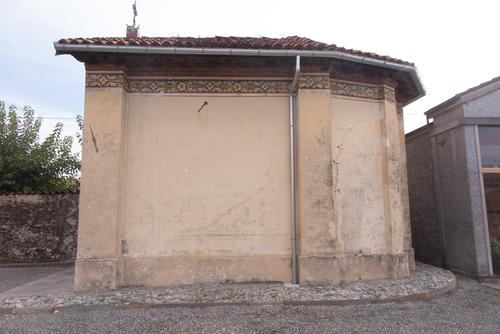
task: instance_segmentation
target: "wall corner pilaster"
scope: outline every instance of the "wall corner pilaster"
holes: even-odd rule
[[[393,254],[406,253],[411,256],[411,242],[409,238],[410,229],[409,224],[409,215],[408,192],[406,169],[406,156],[402,115],[401,109],[396,100],[396,88],[387,84],[382,84],[383,96],[383,100],[381,104],[383,116],[381,123],[382,134],[383,168],[384,171],[385,217],[386,248],[388,253]]]
[[[330,80],[328,73],[303,73],[299,79],[297,97],[297,144],[298,156],[297,160],[298,188],[298,196],[299,264],[299,271],[300,281],[306,283],[337,283],[339,278],[338,267],[338,260],[335,256],[336,251],[337,233],[334,218],[332,189],[333,185],[331,137]]]
[[[86,82],[81,175],[80,190],[80,207],[78,237],[78,248],[75,275],[75,291],[94,290],[114,288],[118,286],[117,277],[118,264],[120,256],[120,225],[122,205],[123,161],[125,147],[126,95],[127,76],[121,71],[107,72],[87,71],[86,76]]]

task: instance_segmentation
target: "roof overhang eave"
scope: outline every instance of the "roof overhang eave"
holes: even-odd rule
[[[416,96],[404,104],[408,104],[424,96],[426,93],[417,70],[415,66],[383,60],[336,51],[291,50],[254,49],[214,48],[192,48],[170,47],[159,47],[116,45],[105,45],[81,44],[75,45],[55,42],[54,47],[56,51],[56,55],[86,52],[99,53],[145,54],[194,55],[259,56],[263,56],[270,57],[274,56],[283,57],[297,57],[295,56],[314,58],[334,58],[389,69],[404,72],[409,74],[417,91]]]

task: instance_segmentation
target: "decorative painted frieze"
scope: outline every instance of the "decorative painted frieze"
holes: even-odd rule
[[[371,99],[383,99],[384,96],[380,86],[360,84],[351,82],[347,82],[332,80],[331,83],[331,94],[337,95],[353,97]]]
[[[102,72],[96,73],[91,72],[86,74],[86,87],[99,88],[112,88],[125,87],[127,82],[126,76],[122,73],[100,73]]]
[[[397,103],[396,105],[396,109],[398,113],[403,113],[403,104],[401,103]]]
[[[369,99],[382,100],[387,100],[391,102],[395,102],[395,92],[394,88],[384,85],[373,85],[350,82],[331,80],[331,93],[335,95],[347,96],[352,97]]]
[[[245,93],[249,94],[256,93],[280,93],[278,94],[288,93],[290,85],[290,80],[245,80],[223,79],[133,79],[129,79],[128,86],[128,91],[135,93],[226,93]]]
[[[384,99],[391,102],[396,102],[395,89],[391,87],[387,86],[384,85],[383,88],[384,95]]]
[[[289,92],[290,80],[259,80],[251,79],[247,80],[223,79],[142,79],[126,78],[125,74],[117,73],[97,73],[91,72],[86,74],[86,87],[94,88],[117,87],[122,87],[129,92],[136,93],[240,93],[245,93],[249,94],[256,93],[273,93],[284,94]]]
[[[298,85],[300,89],[329,89],[330,87],[330,79],[328,74],[324,75],[323,74],[317,75],[312,75],[304,74],[306,75],[301,75],[299,78]]]
[[[292,81],[288,79],[183,79],[127,78],[125,74],[121,73],[95,72],[88,72],[86,76],[86,87],[93,88],[113,88],[122,87],[127,91],[133,93],[195,93],[202,94],[225,93],[256,94],[288,94]],[[395,102],[395,89],[389,86],[357,83],[330,79],[328,75],[306,75],[300,75],[298,85],[300,89],[330,89],[331,94],[336,95],[367,99],[384,100]]]

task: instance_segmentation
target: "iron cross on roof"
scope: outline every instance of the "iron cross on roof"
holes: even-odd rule
[[[133,27],[136,27],[136,17],[138,16],[137,11],[136,2],[135,0],[133,5],[132,5],[134,17],[133,15]]]

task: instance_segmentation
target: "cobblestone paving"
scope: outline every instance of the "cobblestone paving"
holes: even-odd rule
[[[500,291],[490,288],[468,279],[458,278],[458,289],[435,298],[382,304],[367,304],[348,306],[317,306],[263,305],[237,306],[231,305],[212,307],[118,307],[70,308],[62,309],[58,312],[49,312],[26,314],[8,314],[0,315],[0,333],[186,333],[357,333],[500,333]]]
[[[454,275],[447,271],[435,267],[419,264],[416,271],[408,278],[396,280],[384,280],[327,286],[301,286],[277,283],[271,284],[232,284],[228,283],[220,284],[186,285],[158,288],[131,288],[105,292],[91,293],[74,293],[58,295],[21,297],[0,297],[0,309],[9,309],[64,307],[82,305],[99,305],[144,304],[152,305],[167,304],[185,304],[222,303],[321,303],[334,304],[351,303],[357,301],[364,301],[379,302],[438,293],[448,290],[455,285]]]

